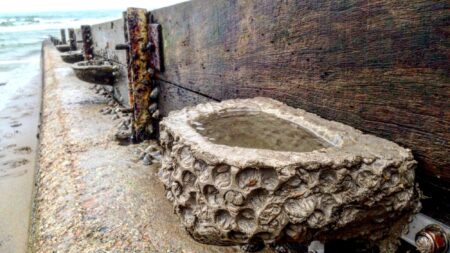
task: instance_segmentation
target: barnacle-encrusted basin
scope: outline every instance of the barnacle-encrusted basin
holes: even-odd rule
[[[71,51],[67,52],[61,53],[61,57],[64,62],[69,63],[74,63],[79,62],[84,60],[84,57],[81,51]]]
[[[190,235],[198,241],[209,244],[228,245],[244,244],[259,241],[295,240],[302,243],[307,243],[314,239],[325,241],[335,239],[363,238],[379,243],[382,252],[390,252],[395,245],[393,238],[397,238],[410,216],[417,211],[420,205],[414,183],[414,172],[415,162],[410,150],[403,148],[392,142],[370,135],[366,135],[355,129],[340,123],[326,120],[315,115],[268,98],[255,98],[203,104],[171,113],[160,124],[160,136],[163,149],[163,163],[159,175],[165,186],[168,199],[173,202],[176,211]]]
[[[112,63],[108,61],[100,60],[91,60],[89,61],[84,61],[72,64],[72,67],[77,77],[82,80],[92,83],[107,85],[113,85],[117,77],[118,73],[118,67]]]
[[[61,45],[56,45],[57,50],[60,52],[66,52],[70,51],[71,47],[70,49],[70,45],[66,44],[59,44]]]

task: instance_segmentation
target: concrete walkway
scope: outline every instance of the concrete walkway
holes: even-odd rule
[[[104,115],[98,112],[107,106],[108,100],[91,89],[92,85],[78,80],[74,75],[69,65],[62,62],[58,53],[53,46],[46,43],[44,49],[44,100],[41,139],[40,170],[37,180],[37,192],[33,239],[33,252],[40,252],[196,252],[240,252],[237,247],[219,247],[200,244],[192,240],[181,226],[178,217],[173,214],[173,207],[166,199],[162,184],[158,180],[156,174],[159,165],[144,166],[138,157],[145,144],[139,145],[120,146],[112,139],[120,119],[113,120],[111,115]]]

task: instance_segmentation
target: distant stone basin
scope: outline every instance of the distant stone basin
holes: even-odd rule
[[[74,63],[79,62],[84,60],[84,57],[81,51],[71,51],[67,52],[61,53],[61,57],[64,62],[69,63]]]
[[[60,52],[66,52],[70,51],[71,47],[70,49],[70,45],[66,44],[62,44],[60,45],[56,45],[57,50]]]
[[[92,60],[88,61],[84,61],[72,64],[72,67],[77,77],[82,80],[88,82],[97,84],[108,85],[113,85],[118,75],[118,67],[108,61],[100,60]]]
[[[417,212],[420,205],[414,182],[414,169],[416,164],[410,150],[405,149],[390,141],[364,134],[353,128],[340,123],[326,120],[315,115],[268,98],[254,98],[203,104],[173,112],[160,123],[160,137],[163,150],[163,161],[159,175],[166,188],[167,197],[174,205],[175,210],[190,235],[199,242],[220,245],[238,245],[261,241],[266,243],[281,240],[292,240],[307,244],[313,240],[327,241],[336,239],[363,238],[379,244],[382,252],[392,252],[396,241],[411,215]]]

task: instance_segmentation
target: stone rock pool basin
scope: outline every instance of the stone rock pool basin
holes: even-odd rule
[[[411,216],[420,209],[419,195],[414,182],[414,169],[416,164],[410,151],[390,141],[363,133],[349,126],[324,119],[300,109],[293,108],[270,98],[252,98],[202,104],[170,113],[160,124],[160,137],[163,154],[162,166],[159,175],[166,188],[166,196],[173,203],[175,211],[180,217],[183,225],[194,239],[207,244],[228,245],[239,245],[260,242],[294,241],[307,244],[313,240],[327,241],[338,239],[363,239],[378,244],[381,252],[393,252],[399,237]]]
[[[113,85],[115,81],[119,74],[118,69],[116,65],[109,61],[103,60],[90,60],[86,61],[83,61],[72,64],[72,69],[74,70],[75,74],[79,79],[84,81],[101,85]]]

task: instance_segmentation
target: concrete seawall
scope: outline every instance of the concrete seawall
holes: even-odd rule
[[[69,65],[62,62],[53,45],[47,41],[44,44],[43,56],[44,62],[43,67],[44,81],[40,155],[34,215],[33,219],[32,252],[216,252],[240,252],[238,248],[227,248],[204,245],[193,241],[181,227],[178,219],[173,213],[172,207],[165,197],[163,186],[158,180],[155,174],[160,166],[156,163],[146,167],[139,159],[139,154],[149,143],[126,146],[118,145],[113,139],[117,124],[123,115],[102,114],[98,111],[114,104],[109,98],[95,92],[93,85],[77,79]]]

